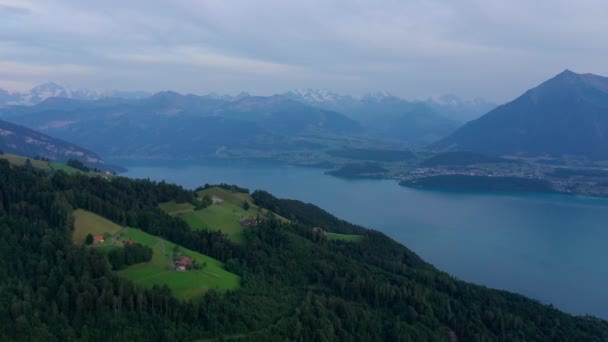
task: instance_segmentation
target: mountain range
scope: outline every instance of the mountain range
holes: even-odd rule
[[[351,136],[363,129],[357,122],[339,113],[312,107],[279,95],[267,97],[247,96],[237,99],[226,99],[210,96],[182,95],[174,92],[162,92],[143,99],[126,99],[106,98],[90,101],[61,98],[50,98],[34,106],[11,106],[0,111],[1,117],[60,138],[76,142],[109,157],[120,158],[196,159],[215,155],[223,151],[237,149],[264,151],[282,150],[287,151],[299,148],[299,144],[307,144],[299,137],[314,137]]]
[[[592,159],[608,159],[608,78],[591,74],[579,74],[567,70],[530,90],[511,102],[498,107],[478,119],[469,122],[452,134],[434,145],[436,149],[468,151],[497,155],[550,156],[556,157],[571,156],[580,156]]]
[[[423,101],[409,101],[391,94],[385,91],[374,92],[366,94],[360,97],[355,97],[348,95],[341,95],[327,90],[313,89],[299,89],[290,91],[283,94],[293,99],[306,103],[310,105],[333,110],[349,115],[357,116],[374,115],[375,111],[369,111],[374,108],[365,107],[374,104],[378,106],[382,112],[387,110],[380,107],[383,104],[393,108],[389,109],[397,112],[400,106],[405,108],[407,113],[411,107],[425,108],[426,111],[431,111],[447,119],[463,123],[477,118],[495,108],[498,104],[479,98],[467,100],[451,94],[429,98]]]
[[[492,104],[482,101],[475,102],[462,100],[454,96],[448,97],[442,97],[438,100],[430,99],[426,101],[409,101],[385,92],[370,93],[361,97],[355,97],[314,89],[305,89],[288,92],[283,95],[292,99],[317,107],[342,113],[359,122],[367,128],[366,137],[374,139],[378,139],[418,146],[424,145],[446,136],[456,130],[466,118],[476,117],[483,114],[485,110],[493,108]]]
[[[0,120],[0,150],[4,153],[16,154],[31,157],[43,157],[51,160],[64,161],[71,159],[78,159],[90,166],[100,167],[104,163],[97,154],[78,146],[59,139],[53,138],[35,131],[28,128]]]
[[[423,101],[409,101],[392,95],[386,92],[377,92],[358,97],[314,89],[300,89],[277,95],[323,110],[338,112],[360,123],[367,128],[365,136],[372,139],[380,139],[403,144],[422,146],[447,135],[452,132],[464,122],[472,118],[476,118],[496,105],[482,100],[464,100],[452,95],[448,95]],[[0,89],[0,107],[20,105],[30,106],[39,104],[49,98],[57,97],[78,100],[98,100],[106,98],[125,99],[130,100],[147,98],[153,95],[145,92],[95,91],[83,89],[73,89],[50,81],[35,87],[28,91],[13,93]],[[235,96],[212,93],[203,96],[187,95],[189,99],[200,98],[230,102],[234,102],[252,96],[244,91]]]
[[[40,103],[48,98],[57,97],[84,100],[95,100],[106,97],[127,98],[142,98],[152,95],[146,92],[134,92],[113,90],[111,91],[99,91],[84,89],[75,89],[53,82],[47,82],[34,87],[28,91],[10,92],[0,88],[0,107],[15,105],[35,105]]]

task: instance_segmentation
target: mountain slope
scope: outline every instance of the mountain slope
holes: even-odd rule
[[[87,101],[62,98],[50,98],[37,105],[28,107],[22,106],[7,107],[0,111],[1,117],[64,139],[69,139],[109,157],[123,158],[193,159],[215,155],[219,151],[243,148],[265,151],[272,149],[284,149],[294,137],[316,135],[331,137],[355,132],[360,129],[358,123],[338,113],[312,107],[281,96],[262,97],[246,96],[226,99],[213,96],[183,95],[168,91],[143,99],[106,99]]]
[[[247,227],[244,244],[234,243],[216,230],[193,230],[179,216],[171,217],[158,207],[163,202],[196,203],[195,193],[171,184],[115,177],[111,182],[95,177],[33,172],[0,161],[0,186],[2,197],[0,208],[0,320],[0,341],[107,341],[109,337],[116,341],[189,341],[237,339],[252,341],[607,341],[608,322],[590,317],[576,317],[516,294],[491,289],[460,281],[426,263],[410,250],[378,232],[350,224],[311,204],[277,198],[263,190],[251,194],[255,204],[289,218],[290,224],[266,215],[256,226]],[[74,209],[86,210],[122,226],[137,227],[142,230],[125,229],[124,238],[137,240],[132,233],[149,240],[154,235],[166,242],[152,252],[158,257],[179,253],[176,245],[218,260],[217,266],[242,278],[239,286],[230,292],[202,291],[191,301],[178,300],[170,287],[153,286],[145,288],[129,281],[110,269],[109,256],[94,247],[74,246],[72,239]],[[330,233],[360,235],[356,241],[336,241],[320,232],[318,226]],[[167,261],[163,270],[170,280],[175,271]],[[197,283],[187,285],[208,287],[213,283],[202,279]],[[211,278],[215,275],[210,265],[201,265]]]
[[[468,123],[450,136],[436,143],[434,147],[440,149],[471,151],[496,155],[516,154],[534,156],[543,155],[560,156],[567,155],[582,156],[594,159],[608,159],[608,78],[590,74],[578,74],[568,70],[532,89],[513,101],[497,108],[478,119]]]
[[[468,100],[462,99],[454,95],[445,95],[434,98],[433,97],[424,102],[431,107],[434,111],[443,116],[464,123],[477,118],[497,107],[495,103],[484,100],[480,98],[476,98]]]
[[[90,165],[103,163],[100,157],[92,152],[76,145],[57,139],[48,136],[27,128],[4,121],[0,120],[0,150],[6,153],[15,154],[32,157],[44,157],[52,160],[65,161],[69,159],[78,159]]]
[[[371,93],[359,98],[348,96],[339,95],[331,92],[312,89],[290,91],[283,96],[317,107],[338,112],[360,122],[366,129],[366,135],[371,138],[403,143],[414,145],[426,144],[446,136],[451,133],[460,125],[457,121],[441,115],[427,103],[421,102],[411,102],[384,92]]]

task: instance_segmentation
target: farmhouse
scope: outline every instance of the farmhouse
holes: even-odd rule
[[[220,197],[213,195],[212,198],[212,203],[215,204],[221,204],[224,200]]]
[[[96,235],[94,236],[93,237],[93,242],[96,243],[101,243],[105,242],[105,240],[104,236],[100,235]]]
[[[128,240],[124,240],[123,243],[124,245],[128,245],[130,246],[134,245],[134,240],[130,239]]]
[[[186,256],[181,256],[175,263],[175,270],[180,271],[185,271],[191,269],[193,265],[193,263],[192,259]]]
[[[248,227],[257,226],[259,223],[259,221],[255,219],[251,218],[244,218],[240,220],[241,225]]]

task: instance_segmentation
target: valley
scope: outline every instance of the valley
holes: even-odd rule
[[[360,1],[82,1],[0,0],[0,145],[0,341],[165,342],[331,342],[335,341],[406,342],[541,342],[608,342],[608,247],[608,67],[606,46],[608,2]]]

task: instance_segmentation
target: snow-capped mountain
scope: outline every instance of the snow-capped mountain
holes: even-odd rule
[[[334,104],[354,101],[355,99],[353,97],[346,95],[342,95],[332,92],[326,90],[314,89],[299,89],[293,90],[283,94],[282,95],[295,100],[309,104],[313,105]]]
[[[141,92],[109,91],[98,91],[86,89],[75,89],[53,82],[48,82],[34,87],[28,91],[18,92],[9,92],[0,88],[0,107],[11,105],[24,105],[28,106],[35,105],[42,102],[48,98],[55,97],[84,100],[95,100],[106,97],[133,98],[141,98],[150,96],[150,93]]]
[[[439,113],[445,116],[464,122],[475,119],[487,113],[497,107],[497,103],[490,102],[480,98],[475,98],[466,100],[454,95],[450,94],[441,96],[429,98],[426,103]]]
[[[359,99],[363,102],[373,103],[375,102],[376,103],[388,101],[406,101],[385,91],[377,91],[379,92],[374,92],[366,94]]]

